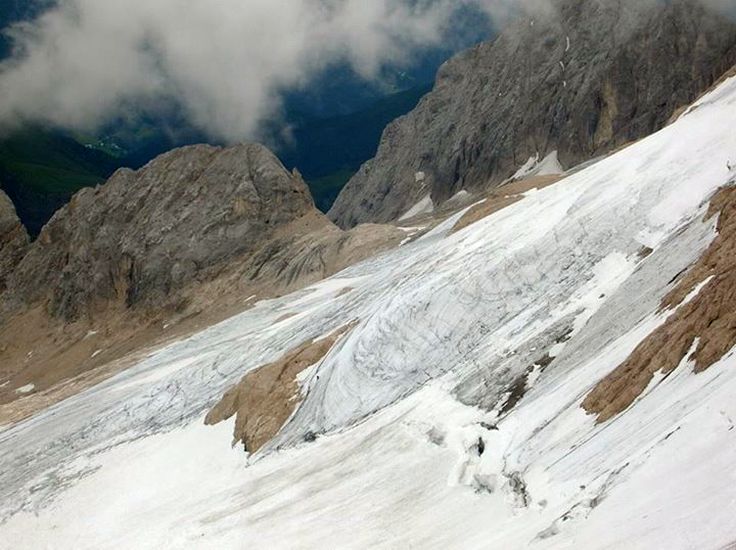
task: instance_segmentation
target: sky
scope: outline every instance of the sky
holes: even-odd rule
[[[453,11],[468,5],[486,11],[498,26],[517,8],[540,10],[548,0],[98,0],[59,0],[56,6],[36,20],[9,28],[16,54],[0,64],[0,133],[30,120],[83,131],[96,128],[131,109],[154,108],[162,101],[177,104],[191,124],[224,141],[237,141],[254,136],[261,124],[278,116],[283,91],[298,89],[326,68],[337,63],[347,63],[365,79],[376,78],[383,66],[407,63],[417,51],[443,43],[453,30],[446,27]],[[730,5],[734,0],[711,0]]]

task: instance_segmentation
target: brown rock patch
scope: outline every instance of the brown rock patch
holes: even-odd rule
[[[649,335],[633,352],[626,361],[600,382],[581,404],[587,412],[598,415],[598,422],[605,422],[626,409],[641,395],[657,372],[668,375],[676,369],[693,345],[695,339],[699,338],[697,347],[691,356],[696,374],[702,372],[717,362],[736,345],[736,187],[727,187],[718,192],[711,202],[708,218],[719,213],[718,234],[706,252],[662,301],[662,309],[677,307],[700,284],[711,278],[694,298],[677,309],[662,326]]]
[[[281,316],[274,321],[274,324],[278,324],[291,318],[295,317],[297,314],[297,312],[290,312]]]
[[[637,254],[638,258],[641,260],[645,259],[651,255],[654,251],[651,247],[646,246],[642,246],[639,250]]]
[[[354,323],[341,328],[321,340],[311,340],[290,351],[280,359],[250,372],[235,386],[227,391],[221,400],[208,414],[205,419],[205,424],[213,425],[237,415],[233,440],[242,442],[247,452],[256,452],[277,434],[298,406],[299,387],[296,376],[307,368],[320,362],[332,348],[340,337],[353,328]]]
[[[542,189],[560,181],[565,176],[555,175],[538,176],[515,182],[510,183],[493,190],[484,202],[477,204],[468,210],[465,214],[455,225],[449,233],[453,234],[523,199],[523,194],[533,189]]]

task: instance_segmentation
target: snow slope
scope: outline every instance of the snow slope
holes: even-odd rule
[[[672,312],[657,312],[660,301],[675,276],[696,260],[714,237],[714,221],[702,221],[711,193],[734,179],[725,164],[736,157],[736,80],[731,78],[670,127],[451,236],[454,217],[417,241],[375,258],[294,295],[257,304],[253,309],[152,355],[131,369],[0,434],[0,548],[628,548],[720,548],[736,541],[736,357],[730,354],[706,372],[695,376],[686,360],[669,378],[658,377],[631,408],[602,426],[579,407],[584,396]],[[255,457],[230,448],[232,424],[204,427],[202,416],[241,375],[307,340],[325,335],[355,319],[361,321],[310,374],[306,399],[274,441]],[[507,414],[499,415],[513,383],[530,370],[527,395]],[[313,444],[303,441],[308,432],[321,434]],[[643,259],[642,246],[655,250]],[[547,356],[556,358],[544,371]]]

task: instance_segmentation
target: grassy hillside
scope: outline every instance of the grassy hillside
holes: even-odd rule
[[[103,182],[120,164],[110,156],[83,146],[71,138],[63,134],[37,128],[28,128],[0,141],[0,186],[13,201],[21,219],[32,235],[36,235],[47,221],[60,206],[64,205],[75,192],[86,186],[92,186]]]

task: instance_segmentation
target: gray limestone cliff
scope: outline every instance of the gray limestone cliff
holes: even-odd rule
[[[434,88],[411,113],[393,122],[384,132],[377,155],[363,166],[342,191],[328,216],[341,227],[351,227],[359,223],[394,221],[430,193],[436,204],[461,191],[495,186],[513,175],[529,158],[558,151],[560,162],[568,168],[645,136],[663,127],[677,110],[693,101],[736,61],[736,24],[721,15],[709,12],[694,0],[676,0],[661,3],[653,0],[554,0],[552,14],[535,19],[525,18],[513,24],[494,41],[482,44],[457,56],[440,68]]]
[[[138,171],[120,170],[104,185],[82,190],[49,221],[22,261],[8,278],[6,301],[17,307],[43,301],[53,316],[68,321],[87,315],[114,302],[126,307],[179,307],[179,291],[215,277],[224,269],[256,252],[280,227],[316,212],[306,184],[298,173],[289,173],[272,153],[261,145],[249,144],[225,149],[202,145],[177,149],[161,156]]]

